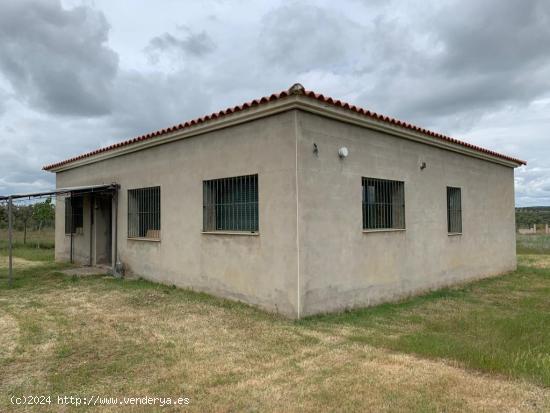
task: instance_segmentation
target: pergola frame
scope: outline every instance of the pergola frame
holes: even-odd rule
[[[116,248],[117,226],[117,220],[116,216],[117,206],[117,199],[116,194],[120,186],[114,182],[110,184],[103,184],[66,188],[62,188],[50,191],[22,194],[16,194],[4,196],[0,196],[0,201],[7,201],[8,209],[8,252],[9,256],[8,261],[8,284],[10,288],[13,286],[13,201],[17,199],[29,199],[38,198],[46,196],[71,195],[75,193],[81,194],[86,193],[92,193],[111,192],[113,195],[113,200],[115,207],[115,213],[113,216],[114,224],[113,226],[114,232],[112,241],[114,245],[114,256],[117,256]],[[116,259],[112,261],[113,274],[115,274],[116,264]]]

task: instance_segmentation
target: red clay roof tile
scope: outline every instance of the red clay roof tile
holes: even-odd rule
[[[272,94],[268,97],[263,97],[259,99],[255,99],[249,102],[195,119],[164,129],[143,135],[67,159],[59,162],[44,166],[43,170],[51,170],[98,154],[103,153],[122,147],[154,138],[202,123],[221,118],[228,115],[277,100],[285,98],[294,94],[299,94],[309,98],[315,99],[324,103],[352,111],[365,116],[373,118],[377,120],[411,130],[468,148],[505,160],[525,165],[525,161],[505,155],[438,133],[421,128],[417,126],[352,105],[311,91],[304,90],[301,85],[295,85],[287,91]]]

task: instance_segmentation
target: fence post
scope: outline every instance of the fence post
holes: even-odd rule
[[[13,221],[12,214],[13,204],[12,206],[13,201],[11,196],[9,196],[8,201],[8,248],[9,256],[8,260],[9,274],[8,282],[10,289],[13,285],[13,227]]]
[[[549,229],[549,225],[547,223],[545,226],[545,233],[548,234],[550,233]]]
[[[533,229],[534,229],[533,231],[536,235],[537,231],[537,225],[535,224],[533,224]]]

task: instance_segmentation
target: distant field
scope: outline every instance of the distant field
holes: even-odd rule
[[[53,260],[54,256],[55,237],[54,233],[54,229],[49,228],[39,232],[27,232],[27,245],[23,244],[23,231],[14,231],[13,237],[14,243],[13,247],[16,251],[16,255],[28,260],[41,261],[46,261]],[[8,231],[5,229],[0,229],[0,254],[7,255],[8,245]]]
[[[37,231],[27,231],[27,246],[36,246],[39,244],[41,248],[54,248],[55,232],[54,228],[47,228],[39,232]],[[8,229],[0,229],[0,248],[7,246],[8,234]],[[23,231],[13,231],[13,238],[16,245],[22,245],[23,243],[24,235]]]
[[[526,235],[516,234],[517,244],[517,254],[550,254],[550,234],[538,234]]]

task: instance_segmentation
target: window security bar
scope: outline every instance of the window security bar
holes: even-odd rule
[[[391,229],[405,229],[405,207],[404,182],[398,181],[362,177],[363,201],[363,229],[368,230]]]
[[[259,226],[258,195],[258,175],[249,175],[203,181],[203,228],[204,232],[223,231],[248,232],[258,232]]]

